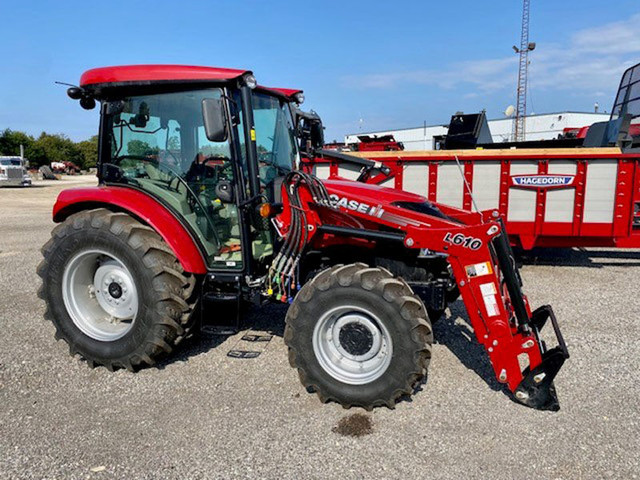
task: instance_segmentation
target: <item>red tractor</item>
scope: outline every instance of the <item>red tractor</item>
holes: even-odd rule
[[[322,133],[313,114],[303,114],[294,106],[301,101],[301,92],[260,87],[250,71],[200,67],[148,65],[101,68],[87,71],[68,94],[87,109],[100,102],[98,187],[63,190],[54,206],[53,217],[57,225],[43,251],[44,258],[37,272],[44,279],[40,294],[47,304],[46,317],[54,322],[57,338],[66,340],[72,354],[80,354],[90,365],[133,370],[153,364],[201,325],[220,322],[218,304],[251,302],[259,306],[268,302],[289,303],[284,337],[291,361],[306,388],[317,392],[321,400],[369,409],[383,405],[393,407],[401,396],[412,394],[427,372],[433,338],[431,325],[460,294],[479,343],[485,348],[499,382],[506,384],[516,400],[533,408],[558,410],[553,380],[569,354],[550,306],[530,309],[502,222],[493,212],[471,213],[427,201],[424,197],[357,181],[321,180],[296,168],[300,159],[298,142],[310,149],[320,148]],[[383,165],[334,152],[325,155],[340,155],[362,170],[361,178],[389,173]],[[548,349],[539,333],[549,321],[559,345]]]

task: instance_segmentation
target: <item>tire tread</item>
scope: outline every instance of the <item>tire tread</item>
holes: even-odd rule
[[[321,402],[335,401],[345,408],[356,406],[369,410],[382,405],[393,409],[401,397],[411,394],[425,376],[431,356],[431,345],[433,341],[433,335],[428,315],[425,306],[404,280],[395,277],[386,269],[373,267],[360,263],[348,265],[336,265],[319,273],[303,287],[287,312],[284,339],[285,343],[288,347],[288,359],[291,366],[297,370],[301,382],[307,391],[316,393]],[[301,309],[296,305],[298,301],[305,303],[309,302],[317,292],[327,290],[332,287],[356,286],[370,291],[376,290],[385,301],[393,305],[408,324],[415,350],[413,354],[414,363],[412,370],[408,371],[402,387],[389,392],[384,396],[365,402],[347,401],[329,393],[322,387],[321,382],[310,378],[298,358],[298,347],[296,335],[296,325],[300,320]]]
[[[154,365],[159,358],[172,352],[176,345],[191,333],[193,325],[191,318],[196,305],[196,299],[194,295],[197,280],[193,274],[186,273],[170,248],[155,230],[123,212],[114,212],[104,208],[98,208],[73,214],[53,229],[51,238],[41,249],[43,258],[36,271],[43,281],[37,295],[47,303],[44,318],[55,325],[55,340],[63,340],[68,344],[71,355],[80,354],[87,362],[90,367],[103,366],[112,371],[118,368],[125,368],[132,371],[148,366]],[[154,307],[156,312],[155,324],[151,326],[145,339],[134,352],[125,357],[108,360],[93,357],[85,352],[81,354],[71,338],[67,338],[54,316],[48,302],[46,280],[49,275],[50,259],[60,241],[64,242],[67,236],[83,229],[92,229],[103,230],[119,237],[135,252],[152,274],[152,284],[158,301]]]

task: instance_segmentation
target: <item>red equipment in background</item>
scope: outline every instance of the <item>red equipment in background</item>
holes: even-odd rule
[[[324,145],[323,148],[330,150],[336,150],[346,152],[354,151],[354,152],[387,151],[400,151],[404,150],[404,146],[402,142],[397,142],[393,135],[384,135],[378,136],[362,135],[357,137],[360,142],[347,144],[336,142],[329,143]]]
[[[553,247],[589,246],[618,247],[640,247],[640,153],[624,154],[617,148],[597,148],[593,149],[424,151],[420,152],[372,152],[351,154],[380,162],[391,170],[390,175],[378,174],[369,177],[366,182],[400,189],[423,195],[433,202],[442,203],[467,210],[473,210],[472,195],[481,210],[497,210],[506,221],[512,244],[528,249],[538,246]],[[360,174],[353,166],[332,158],[316,158],[306,162],[305,167],[321,178],[356,178]]]
[[[366,151],[399,151],[404,150],[404,145],[400,142],[396,141],[393,135],[372,136],[362,135],[358,137],[360,143],[354,144],[357,148],[357,151],[363,152]]]
[[[51,162],[51,170],[56,174],[66,174],[70,175],[79,174],[81,171],[80,167],[74,163],[70,161],[64,161],[60,162]]]

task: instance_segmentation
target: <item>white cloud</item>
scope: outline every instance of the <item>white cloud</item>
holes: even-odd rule
[[[640,14],[635,14],[626,20],[579,31],[573,34],[565,45],[541,45],[531,54],[530,83],[532,88],[540,90],[602,91],[611,92],[615,87],[624,69],[638,62],[640,50],[640,36],[637,32],[637,26],[640,21]],[[428,85],[448,89],[470,84],[482,93],[514,88],[517,69],[517,58],[514,54],[500,58],[452,63],[439,70],[421,70],[363,75],[353,75],[342,78],[346,85],[368,88],[392,88],[400,84]]]
[[[451,89],[462,83],[472,83],[482,90],[494,90],[512,83],[512,78],[507,78],[517,66],[517,58],[508,58],[461,62],[455,63],[442,70],[420,70],[403,72],[362,75],[352,75],[343,77],[344,83],[351,86],[357,86],[367,88],[390,88],[400,84],[409,84],[430,85],[445,89]]]
[[[602,26],[580,31],[573,35],[572,42],[574,47],[591,53],[618,55],[632,53],[636,53],[640,51],[640,36],[637,32],[637,25],[640,20],[640,14],[635,14],[627,20],[618,22],[610,23]]]

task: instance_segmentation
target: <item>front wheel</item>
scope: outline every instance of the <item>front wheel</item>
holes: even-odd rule
[[[414,388],[424,377],[430,360],[433,337],[430,323],[424,305],[405,282],[381,268],[371,268],[361,263],[343,266],[339,265],[318,274],[300,290],[287,314],[285,336],[291,365],[298,370],[301,381],[307,389],[315,391],[323,402],[334,400],[345,407],[360,406],[368,410],[385,405],[392,408],[401,396],[412,393]]]

